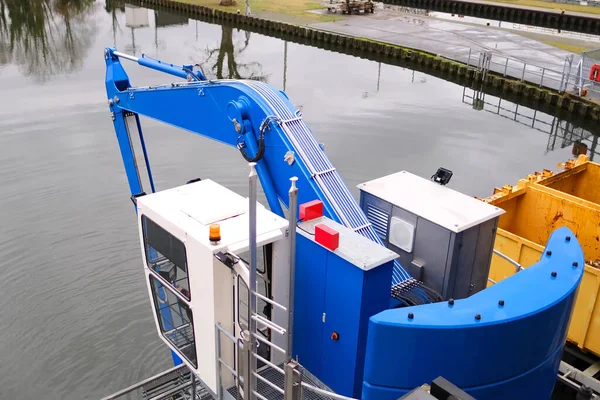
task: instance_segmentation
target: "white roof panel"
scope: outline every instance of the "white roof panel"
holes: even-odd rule
[[[315,241],[314,234],[316,225],[320,224],[324,224],[339,232],[339,247],[333,252],[337,255],[361,269],[367,271],[372,269],[397,258],[398,254],[345,227],[342,225],[325,217],[320,217],[315,219],[299,223],[299,228],[298,233]]]
[[[248,247],[249,225],[249,200],[209,179],[169,189],[138,198],[138,205],[146,212],[149,208],[155,214],[168,221],[188,235],[192,235],[201,243],[209,244],[208,232],[210,223],[219,223],[221,230],[221,238],[220,246],[230,247],[236,249]],[[257,202],[257,242],[267,241],[281,234],[281,230],[288,226],[288,221],[276,215]],[[160,225],[162,221],[155,221]]]
[[[496,217],[506,212],[501,209],[454,190],[406,171],[402,171],[358,185],[360,190],[393,204],[407,211],[457,233]]]

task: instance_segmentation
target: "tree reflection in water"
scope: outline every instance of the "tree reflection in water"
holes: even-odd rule
[[[22,74],[35,77],[38,81],[44,81],[55,75],[74,72],[80,68],[94,36],[96,29],[92,19],[88,18],[95,0],[0,0],[0,65],[12,63],[18,66]]]
[[[207,49],[207,58],[204,64],[212,65],[210,71],[204,71],[210,76],[216,77],[218,79],[246,79],[257,80],[266,82],[267,75],[263,73],[261,64],[257,62],[241,63],[236,60],[240,55],[248,46],[250,38],[250,32],[246,32],[243,44],[236,47],[234,43],[234,38],[233,27],[222,25],[222,31],[221,40],[219,48],[213,49]]]

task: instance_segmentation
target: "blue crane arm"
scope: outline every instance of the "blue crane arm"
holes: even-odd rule
[[[272,211],[283,216],[282,204],[287,209],[288,201],[289,179],[293,176],[298,176],[299,203],[318,199],[323,202],[325,215],[332,219],[381,244],[381,240],[303,120],[300,112],[294,107],[285,94],[262,82],[238,80],[206,80],[202,74],[193,72],[189,66],[179,67],[144,57],[138,58],[119,53],[113,48],[106,48],[105,52],[106,70],[106,89],[132,195],[143,192],[131,144],[131,138],[125,120],[127,116],[135,116],[138,127],[140,114],[238,148],[247,160],[256,160],[260,181]],[[188,80],[160,86],[133,87],[120,61],[123,57],[141,65]],[[412,278],[398,263],[394,271],[394,284]],[[149,177],[151,175],[148,158],[144,147],[144,155]],[[143,145],[142,132],[139,128],[140,139]]]

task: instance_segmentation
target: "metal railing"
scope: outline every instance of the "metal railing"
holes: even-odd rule
[[[584,74],[590,72],[579,62],[574,66],[574,55],[565,57],[562,71],[557,68],[538,65],[491,52],[475,52],[470,48],[466,62],[467,66],[474,67],[482,72],[482,80],[489,71],[505,77],[509,77],[541,87],[555,90],[561,93],[567,92],[595,99],[600,99],[600,82],[592,81]]]
[[[136,398],[141,399],[156,400],[160,400],[176,398],[181,399],[208,400],[212,397],[210,394],[194,376],[189,370],[185,364],[182,364],[171,368],[110,395],[102,398],[102,400],[116,400]]]
[[[505,260],[511,264],[516,267],[515,273],[517,273],[524,269],[517,261],[511,258],[499,251],[495,249],[493,249],[493,253],[498,256]],[[488,281],[494,284],[498,282],[488,277]]]

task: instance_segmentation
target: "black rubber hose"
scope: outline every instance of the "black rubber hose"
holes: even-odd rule
[[[244,159],[248,162],[257,162],[261,159],[263,158],[265,150],[264,139],[264,133],[261,132],[261,133],[259,137],[259,148],[255,156],[251,158],[247,155],[243,148],[244,147],[240,147],[240,151]]]
[[[267,129],[270,129],[270,123],[273,121],[279,121],[279,118],[272,116],[268,116],[261,125],[260,129],[258,142],[259,148],[257,152],[253,158],[249,157],[244,150],[245,147],[239,146],[240,151],[245,160],[249,162],[256,162],[263,158],[265,150],[265,145],[264,141],[265,137],[265,133]]]

